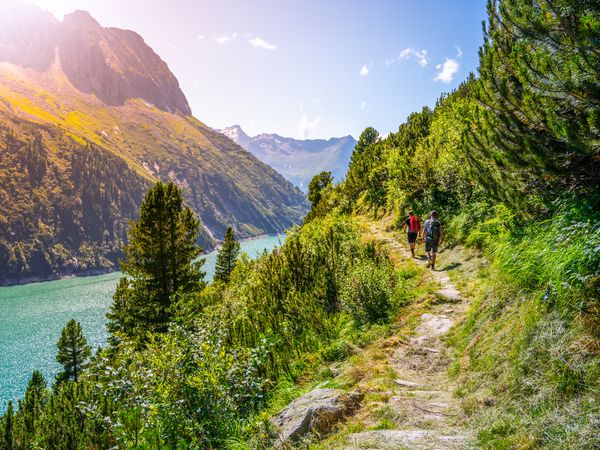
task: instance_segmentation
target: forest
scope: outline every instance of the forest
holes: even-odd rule
[[[494,393],[494,404],[485,409],[477,405],[468,410],[481,448],[597,448],[600,444],[600,345],[600,50],[600,8],[596,2],[583,0],[490,0],[478,72],[469,76],[456,90],[442,96],[433,107],[412,113],[396,131],[383,139],[372,126],[363,131],[354,150],[346,178],[336,184],[329,173],[317,174],[309,186],[310,210],[302,225],[291,229],[283,246],[253,261],[241,254],[230,229],[219,254],[215,282],[205,283],[197,240],[199,222],[173,183],[155,185],[144,197],[138,220],[129,226],[122,267],[126,276],[119,283],[108,318],[109,343],[93,354],[77,322],[67,324],[59,341],[57,359],[65,368],[54,381],[34,371],[23,399],[10,405],[0,420],[0,449],[34,448],[269,448],[276,436],[268,417],[298,394],[301,383],[332,378],[327,363],[345,360],[353,351],[388,333],[419,290],[415,270],[394,267],[387,252],[360,237],[356,217],[375,219],[393,215],[399,229],[409,208],[423,216],[435,207],[444,222],[446,245],[473,249],[491,262],[492,271],[475,293],[475,305],[450,339],[457,355],[450,374],[464,381],[461,395],[474,406],[482,392]],[[30,170],[45,170],[42,162]]]

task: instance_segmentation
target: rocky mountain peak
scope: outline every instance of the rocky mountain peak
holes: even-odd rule
[[[101,28],[100,24],[92,17],[90,13],[84,10],[77,10],[73,12],[64,16],[63,23],[66,26],[75,26],[83,28]]]
[[[228,137],[239,145],[245,148],[250,142],[252,138],[244,132],[240,125],[234,125],[218,131]]]
[[[144,41],[136,32],[113,28],[104,28],[86,11],[78,10],[65,16],[62,22],[37,7],[18,2],[10,1],[0,5],[0,62],[4,61],[30,68],[43,72],[47,70],[58,53],[63,72],[69,80],[79,91],[95,95],[107,105],[119,106],[129,99],[140,98],[162,110],[191,116],[191,110],[177,80],[166,64]]]

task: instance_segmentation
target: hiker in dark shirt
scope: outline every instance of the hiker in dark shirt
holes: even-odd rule
[[[420,225],[418,217],[414,215],[413,211],[409,211],[408,216],[404,223],[403,227],[404,231],[407,231],[408,241],[411,251],[412,257],[415,257],[415,246],[418,234],[420,230]]]
[[[438,215],[436,211],[431,211],[430,218],[425,221],[422,231],[422,237],[425,242],[425,248],[428,259],[427,267],[430,268],[435,269],[436,256],[438,249],[438,247],[442,239],[442,229],[441,224],[438,219]]]

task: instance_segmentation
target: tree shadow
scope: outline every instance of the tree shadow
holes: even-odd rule
[[[463,264],[459,262],[455,262],[453,263],[448,265],[441,270],[443,270],[448,271],[453,270],[461,266]]]

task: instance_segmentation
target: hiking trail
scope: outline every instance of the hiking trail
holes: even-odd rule
[[[435,293],[435,299],[426,312],[422,314],[413,334],[407,342],[401,341],[391,354],[388,361],[395,371],[395,385],[386,404],[395,414],[394,428],[371,430],[348,434],[346,438],[346,449],[457,449],[474,448],[473,442],[474,436],[469,430],[458,400],[453,395],[456,385],[447,372],[452,359],[451,350],[442,338],[465,313],[468,303],[452,282],[448,273],[456,264],[451,264],[441,255],[438,268],[429,272],[440,287]],[[394,258],[400,261],[411,258],[407,244],[398,242],[392,231],[387,231],[386,222],[369,222],[368,226],[372,237],[383,243]],[[422,246],[417,246],[417,254],[422,253]]]

